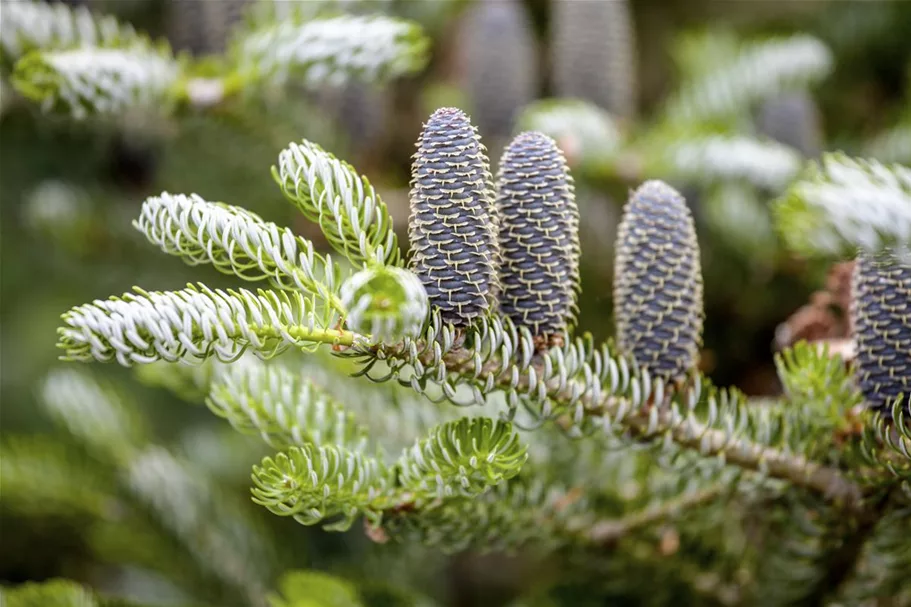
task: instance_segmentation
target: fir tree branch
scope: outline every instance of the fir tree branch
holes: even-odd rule
[[[178,539],[201,566],[215,573],[231,586],[239,587],[251,605],[261,605],[271,550],[264,538],[264,530],[237,507],[238,503],[233,501],[190,465],[161,446],[149,446],[124,465],[123,479],[133,495],[153,511],[156,517]]]
[[[720,180],[744,179],[757,186],[777,191],[786,186],[797,174],[801,167],[801,156],[795,150],[775,142],[736,136],[722,136],[718,135],[692,139],[684,139],[671,145],[668,154],[671,166],[681,176],[711,183]]]
[[[99,517],[107,516],[119,506],[118,499],[110,490],[110,480],[108,470],[91,461],[82,454],[64,445],[55,437],[12,436],[5,438],[0,447],[0,478],[3,488],[3,498],[5,506],[30,515],[52,513],[67,516],[79,516],[86,513]]]
[[[44,383],[41,402],[57,422],[71,431],[74,437],[112,464],[121,484],[129,490],[132,505],[137,503],[153,512],[163,528],[185,547],[202,569],[213,572],[229,585],[243,589],[252,604],[258,604],[270,552],[267,543],[263,541],[263,529],[257,525],[230,498],[198,471],[165,448],[151,444],[147,435],[141,431],[136,407],[110,386],[98,383],[89,375],[66,370],[50,374]]]
[[[22,95],[40,104],[44,111],[60,111],[69,113],[74,119],[80,120],[92,115],[116,116],[133,109],[156,110],[166,108],[175,100],[174,89],[180,75],[180,65],[162,50],[137,45],[130,48],[79,48],[55,51],[33,51],[17,62],[11,81]]]
[[[383,349],[382,356],[392,370],[375,381],[384,381],[397,376],[409,366],[416,374],[404,382],[420,393],[427,391],[423,382],[431,380],[442,388],[444,398],[456,401],[456,385],[470,386],[474,402],[482,405],[493,391],[503,390],[512,409],[521,403],[544,419],[565,413],[575,426],[587,418],[610,432],[626,431],[638,440],[652,442],[663,439],[683,448],[771,477],[782,479],[818,493],[851,509],[859,508],[863,493],[860,487],[837,470],[809,460],[800,454],[762,444],[759,440],[770,440],[778,430],[759,419],[750,419],[742,400],[725,392],[707,395],[707,414],[697,414],[695,409],[701,398],[699,384],[682,394],[665,396],[664,384],[652,381],[605,347],[599,350],[581,339],[551,351],[534,361],[534,339],[526,332],[517,332],[501,320],[490,320],[457,342],[435,315],[422,341]],[[377,355],[375,351],[353,348],[348,354],[366,365],[362,373],[368,374]]]
[[[315,87],[328,83],[339,84],[353,77],[374,81],[398,76],[419,70],[426,64],[429,41],[415,23],[389,17],[340,15],[303,22],[299,19],[287,19],[253,30],[240,40],[235,51],[239,71],[249,83],[263,82],[281,85],[293,78],[308,87]]]
[[[148,431],[140,416],[136,415],[135,408],[128,406],[120,395],[116,394],[112,387],[97,380],[84,372],[69,368],[52,370],[42,382],[40,398],[45,410],[55,422],[65,427],[70,434],[82,442],[103,461],[122,461],[130,458],[140,447],[149,441]]]
[[[290,2],[286,0],[257,0],[248,12],[247,21],[255,28],[271,25],[284,21],[304,22],[316,18],[350,13],[359,14],[366,12],[376,12],[385,13],[391,0],[308,0],[304,2]]]
[[[228,420],[235,429],[245,433],[256,432],[271,446],[281,448],[293,445],[338,445],[356,452],[365,451],[368,432],[343,407],[309,379],[280,365],[266,365],[255,359],[242,359],[220,371],[211,387],[206,403],[215,414]]]
[[[723,456],[725,462],[775,478],[786,480],[796,485],[813,491],[851,510],[861,508],[862,489],[836,469],[810,461],[801,455],[786,453],[777,449],[768,448],[745,439],[736,439],[732,441],[730,436],[722,431],[712,429],[691,419],[682,423],[672,413],[665,411],[657,414],[657,427],[653,423],[649,414],[641,413],[626,420],[626,425],[634,434],[644,438],[656,435],[662,431],[669,431],[672,439],[676,444],[689,449],[697,450],[705,457]]]
[[[28,581],[12,589],[0,589],[0,604],[19,607],[29,607],[43,605],[73,606],[84,607],[105,607],[106,603],[90,590],[75,582],[61,578],[38,582]],[[139,605],[121,604],[125,607],[140,607]]]
[[[567,499],[568,491],[559,484],[537,479],[520,478],[502,483],[477,496],[453,498],[427,504],[417,511],[405,509],[387,511],[383,516],[381,528],[370,528],[367,533],[377,541],[417,542],[438,548],[446,553],[452,553],[471,548],[485,552],[497,550],[511,551],[525,547],[558,548],[572,539],[567,530],[568,523],[584,504],[584,500]]]
[[[86,6],[71,7],[61,2],[48,3],[37,0],[1,0],[0,8],[4,17],[0,21],[0,46],[5,60],[15,60],[34,49],[69,49],[79,47],[124,48],[144,40],[129,24],[121,23],[111,16],[95,16]]]
[[[686,494],[661,504],[649,507],[644,510],[625,516],[619,519],[598,521],[579,534],[584,540],[596,544],[611,544],[626,535],[641,528],[667,519],[682,511],[699,506],[714,500],[723,494],[726,488],[718,484],[701,490]]]
[[[898,165],[887,166],[875,161],[854,159],[838,153],[824,155],[820,163],[812,163],[805,176],[793,184],[787,192],[774,204],[780,231],[788,245],[797,252],[809,255],[853,256],[858,248],[873,252],[889,247],[911,247],[911,169]],[[911,252],[905,256],[911,264]]]
[[[399,480],[408,496],[420,504],[428,500],[459,496],[473,496],[518,474],[527,457],[526,449],[510,424],[483,418],[463,418],[434,428],[428,437],[415,443],[413,447],[404,451],[399,461]]]
[[[906,123],[901,123],[879,134],[865,146],[865,156],[887,163],[897,163],[905,165],[911,165],[911,117],[905,119]]]
[[[286,196],[307,218],[320,226],[331,246],[344,255],[354,264],[373,262],[397,266],[402,263],[396,235],[386,206],[366,177],[359,175],[351,165],[324,151],[320,146],[305,140],[301,143],[293,143],[280,154],[278,167],[272,167],[272,175]]]
[[[309,605],[316,607],[364,607],[354,587],[345,581],[321,572],[313,571],[293,571],[284,573],[278,583],[282,595],[272,594],[268,597],[270,607],[297,607]]]
[[[907,583],[908,571],[911,571],[911,545],[906,539],[911,536],[911,504],[902,504],[896,491],[890,507],[875,523],[857,557],[857,562],[851,575],[838,590],[838,599],[845,604],[861,604],[865,601],[879,597],[892,596],[906,600],[911,600],[911,590]]]
[[[268,457],[253,469],[253,500],[275,514],[282,516],[293,516],[296,521],[305,525],[315,525],[330,519],[339,519],[324,528],[334,530],[347,530],[360,514],[371,514],[370,505],[384,495],[388,486],[387,471],[384,465],[377,459],[333,445],[318,446],[306,444],[301,446],[294,446],[274,457]]]
[[[796,35],[789,38],[775,39],[745,45],[736,56],[684,85],[679,92],[668,100],[665,112],[668,120],[675,123],[705,122],[738,114],[748,110],[752,104],[796,88],[804,88],[823,79],[832,69],[833,60],[831,52],[819,39],[806,35]]]
[[[623,141],[620,129],[610,114],[593,104],[578,99],[547,99],[534,102],[525,107],[517,119],[517,129],[524,131],[537,131],[552,137],[566,155],[571,165],[605,162],[618,152]]]
[[[221,361],[234,361],[248,348],[263,358],[269,358],[292,347],[312,347],[319,344],[352,345],[364,340],[359,335],[347,331],[323,328],[314,312],[314,302],[299,293],[260,291],[256,294],[246,290],[230,291],[213,290],[203,285],[174,292],[146,292],[137,288],[136,293],[99,301],[74,308],[63,316],[65,326],[59,329],[58,347],[65,351],[64,360],[88,361],[93,359],[104,362],[115,360],[125,367],[159,360],[199,362],[214,355]]]
[[[345,310],[337,294],[340,284],[341,272],[331,259],[316,253],[312,243],[295,234],[289,229],[264,221],[256,215],[239,207],[205,201],[197,195],[172,195],[166,192],[158,196],[150,197],[143,204],[140,216],[134,223],[134,227],[145,235],[147,239],[166,253],[178,256],[191,265],[210,263],[221,272],[251,281],[266,279],[277,288],[290,291],[302,291],[317,294],[336,313],[343,314]]]

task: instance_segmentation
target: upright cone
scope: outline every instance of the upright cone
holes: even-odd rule
[[[890,406],[901,393],[907,399],[911,399],[911,266],[903,264],[891,250],[875,255],[864,253],[858,256],[852,283],[852,314],[857,350],[855,365],[856,380],[868,406],[890,417]],[[905,409],[911,417],[911,403]]]
[[[475,128],[463,112],[454,108],[442,108],[432,114],[419,139],[412,169],[411,210],[409,233],[411,248],[411,268],[425,286],[431,305],[439,310],[442,320],[457,326],[465,326],[489,309],[498,291],[496,269],[499,263],[497,236],[497,219],[493,206],[493,189],[488,160]]]
[[[703,325],[703,285],[698,244],[693,219],[683,197],[672,188],[660,181],[648,181],[634,192],[624,209],[624,215],[619,227],[616,248],[614,295],[616,322],[616,335],[620,349],[635,358],[636,362],[653,376],[670,381],[680,380],[697,365]]]
[[[473,119],[483,134],[487,146],[496,154],[504,147],[514,132],[514,124],[518,111],[535,99],[538,87],[538,55],[533,27],[526,5],[518,0],[488,0],[474,4],[467,12],[458,29],[458,43],[460,80],[470,102]]]
[[[636,111],[638,86],[635,29],[629,0],[552,0],[551,50],[552,54],[553,84],[557,96],[585,99],[600,106],[616,116],[632,118]]]
[[[500,218],[501,285],[500,310],[518,326],[527,327],[535,336],[550,337],[563,335],[572,323],[579,286],[579,220],[572,180],[563,155],[552,138],[537,132],[527,132],[516,136],[504,152],[497,178],[497,208]]]

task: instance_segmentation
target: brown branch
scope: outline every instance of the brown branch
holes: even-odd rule
[[[662,521],[680,512],[712,501],[724,492],[724,487],[716,485],[706,489],[681,496],[665,503],[656,505],[630,515],[617,519],[600,521],[595,523],[581,534],[588,541],[595,544],[610,544],[631,532],[648,525]]]
[[[761,472],[771,477],[786,480],[820,494],[831,501],[850,510],[858,510],[861,505],[862,491],[858,485],[845,477],[839,470],[810,461],[800,454],[791,454],[743,439],[732,439],[722,431],[711,429],[698,421],[688,421],[672,426],[670,412],[666,410],[658,414],[658,428],[653,435],[669,431],[674,442],[680,446],[698,451],[706,456],[722,456],[726,462],[746,469]],[[640,413],[624,419],[625,426],[635,435],[647,439],[649,424],[648,413]]]
[[[681,447],[698,451],[707,457],[718,456],[730,464],[783,480],[816,492],[837,505],[853,511],[861,510],[863,493],[859,485],[845,477],[839,470],[811,461],[799,454],[792,454],[741,438],[734,439],[721,430],[717,430],[691,418],[675,424],[669,406],[663,406],[657,416],[657,425],[651,426],[648,408],[628,413],[619,423],[634,437],[645,441],[669,433],[673,441]],[[585,392],[580,399],[587,416],[600,416],[609,415],[613,418],[623,409],[629,409],[629,403],[615,396],[607,396],[595,403],[590,392]],[[510,366],[495,358],[484,363],[477,376],[479,381],[486,381],[489,376],[493,376],[497,387],[510,389]],[[470,352],[457,348],[443,358],[448,372],[464,376],[474,375],[474,360]],[[555,381],[551,381],[547,391],[548,398],[557,403],[571,401],[570,385],[559,391]],[[433,353],[425,350],[422,361],[427,365],[433,365]],[[518,385],[519,390],[528,387],[528,374],[523,372]],[[386,351],[388,357],[402,357],[407,355],[401,350]],[[533,363],[539,377],[543,371],[543,364]]]
[[[724,492],[724,487],[716,485],[706,489],[687,494],[618,519],[599,521],[587,529],[582,535],[590,542],[594,544],[611,544],[631,532],[651,524],[659,522],[680,512],[712,501]]]

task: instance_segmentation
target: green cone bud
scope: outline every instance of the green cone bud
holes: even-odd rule
[[[699,248],[693,219],[684,199],[677,191],[660,181],[648,181],[633,193],[624,210],[624,216],[619,226],[616,250],[614,294],[617,338],[620,349],[632,357],[653,376],[669,380],[679,380],[697,365],[703,325],[703,287]]]
[[[363,270],[353,275],[342,285],[340,293],[341,300],[347,311],[346,319],[348,327],[357,332],[369,334],[375,342],[396,342],[406,337],[415,337],[422,332],[428,313],[428,298],[423,286],[414,274],[404,269],[393,267],[378,267]]]

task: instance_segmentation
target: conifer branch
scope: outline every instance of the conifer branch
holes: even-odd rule
[[[172,534],[203,569],[213,572],[229,585],[242,588],[252,604],[258,604],[269,550],[262,537],[263,530],[236,508],[236,504],[198,471],[167,449],[150,443],[148,434],[142,431],[138,412],[133,405],[109,385],[100,384],[89,375],[66,370],[52,373],[44,382],[41,403],[57,422],[67,427],[80,442],[112,464],[116,479],[126,488],[134,503],[150,508],[163,527]]]
[[[35,49],[65,49],[94,47],[99,48],[125,48],[144,40],[129,24],[121,23],[112,16],[95,16],[86,6],[71,7],[61,2],[44,2],[37,0],[1,0],[0,6],[3,16],[0,26],[0,45],[4,60],[16,60]]]
[[[911,246],[911,169],[898,165],[887,166],[873,160],[852,159],[842,154],[825,154],[820,163],[811,163],[805,175],[791,186],[787,192],[776,202],[775,209],[781,234],[791,248],[802,254],[813,255],[851,256],[860,248],[869,252],[877,252],[887,247]]]
[[[355,77],[372,81],[395,77],[419,70],[426,64],[429,41],[417,25],[408,21],[382,16],[364,16],[340,15],[305,21],[293,18],[282,20],[251,31],[238,42],[235,54],[240,73],[251,82],[257,81],[280,85],[287,83],[293,77],[311,88],[328,83],[339,84]]]
[[[897,163],[905,165],[911,165],[911,118],[906,118],[906,122],[895,126],[879,134],[866,146],[865,155],[884,163]]]
[[[661,430],[669,431],[672,441],[685,448],[697,450],[705,457],[723,457],[725,462],[775,478],[786,480],[797,486],[809,489],[850,510],[861,508],[862,489],[836,469],[807,460],[804,456],[766,447],[746,439],[732,439],[729,434],[692,420],[684,421],[674,412],[658,412],[657,417],[657,428],[652,419],[653,415],[641,414],[628,419],[628,427],[634,434],[643,438],[660,436]],[[658,429],[658,435],[653,429]]]
[[[59,347],[65,351],[64,360],[96,360],[104,362],[115,360],[123,366],[153,362],[157,360],[199,362],[213,356],[223,361],[234,361],[248,348],[263,358],[270,358],[293,346],[308,348],[318,344],[353,345],[364,339],[348,331],[325,328],[324,320],[314,312],[315,302],[300,293],[237,290],[221,291],[200,285],[176,292],[147,292],[137,288],[135,293],[104,301],[100,300],[74,308],[62,317],[66,325],[59,329]]]
[[[290,230],[262,220],[256,215],[242,208],[205,201],[197,195],[172,195],[166,192],[147,199],[143,204],[140,216],[133,226],[145,235],[148,240],[166,253],[178,256],[191,265],[210,263],[221,272],[251,281],[266,279],[276,288],[292,291],[302,291],[318,295],[333,312],[341,314],[345,309],[337,294],[341,280],[341,271],[331,259],[316,253],[312,243],[295,234]]]
[[[687,83],[667,102],[666,117],[674,123],[704,122],[742,112],[758,101],[778,95],[784,91],[804,88],[821,80],[831,71],[833,63],[831,51],[819,40],[807,35],[796,35],[791,37],[747,44],[730,60]]]
[[[386,206],[366,177],[359,175],[351,165],[336,158],[315,144],[305,140],[301,144],[293,143],[280,154],[278,167],[272,167],[272,175],[286,196],[307,218],[320,226],[330,245],[355,264],[374,262],[395,266],[401,265],[401,255],[389,213]]]
[[[554,549],[571,541],[572,537],[567,530],[569,522],[584,505],[584,500],[567,499],[568,492],[563,486],[538,479],[524,481],[521,477],[508,482],[501,483],[483,494],[471,497],[459,497],[428,504],[416,511],[403,510],[386,512],[383,518],[381,533],[373,530],[377,537],[400,542],[415,542],[438,547],[447,554],[471,548],[482,552],[495,551],[510,551],[526,547]]]
[[[118,504],[117,497],[110,492],[110,479],[107,474],[78,453],[51,437],[7,437],[0,446],[0,474],[6,507],[31,514],[42,513],[57,513],[69,516],[87,513],[100,517],[110,513]]]
[[[0,604],[6,605],[27,607],[41,605],[62,605],[84,607],[103,607],[107,605],[95,593],[75,582],[63,579],[52,579],[47,581],[39,582],[30,581],[11,589],[0,589]],[[123,607],[140,607],[139,605],[123,603]]]
[[[121,396],[115,393],[112,387],[73,369],[58,369],[48,374],[41,387],[41,400],[45,409],[54,421],[67,428],[68,432],[86,445],[104,461],[122,461],[131,457],[139,446],[148,442],[148,431],[132,407],[124,406]]]
[[[670,163],[681,176],[711,183],[720,180],[744,179],[759,187],[777,191],[789,184],[801,169],[802,163],[801,156],[795,150],[775,142],[736,136],[710,136],[698,139],[683,140],[670,146],[669,153]]]
[[[91,47],[52,51],[34,51],[18,61],[11,80],[20,93],[41,105],[43,111],[60,111],[68,113],[75,119],[80,120],[92,115],[116,116],[133,109],[158,110],[171,104],[176,98],[173,90],[180,75],[180,66],[163,51],[137,45],[130,48],[95,48]]]
[[[872,600],[878,597],[894,596],[900,600],[911,600],[911,590],[907,583],[907,574],[911,567],[911,545],[906,541],[911,533],[911,506],[901,503],[899,499],[893,499],[892,507],[875,524],[861,550],[854,572],[838,591],[838,598],[846,604],[860,604],[866,600]]]
[[[594,165],[606,161],[618,152],[623,141],[619,128],[610,114],[595,105],[576,99],[547,99],[533,102],[524,108],[517,119],[517,128],[523,131],[535,131],[543,133],[556,140],[560,148],[566,155],[570,165],[590,163]]]
[[[315,525],[330,519],[338,519],[324,527],[334,530],[347,530],[360,514],[373,512],[367,508],[383,496],[388,487],[387,470],[379,460],[335,445],[318,446],[306,444],[301,446],[294,446],[274,457],[268,457],[253,469],[253,500],[273,513],[282,516],[291,516],[302,525]]]
[[[227,366],[219,372],[210,389],[206,404],[215,414],[228,420],[235,429],[245,433],[256,432],[270,447],[283,448],[293,445],[339,445],[355,452],[365,451],[368,432],[354,417],[320,387],[304,376],[279,365],[265,365],[255,360],[240,359],[237,363]]]
[[[664,520],[680,512],[699,506],[716,499],[723,494],[725,487],[715,485],[702,490],[693,492],[618,519],[599,521],[592,525],[580,534],[586,541],[596,544],[609,544],[634,531]]]
[[[412,448],[404,451],[398,463],[399,477],[403,489],[419,503],[429,500],[458,496],[473,496],[518,474],[527,457],[526,449],[520,442],[511,425],[484,418],[472,418],[453,421],[434,428],[428,437],[417,442]]]
[[[268,544],[264,541],[262,528],[255,524],[203,475],[163,447],[151,445],[137,454],[123,469],[124,482],[134,496],[149,507],[155,515],[187,548],[196,561],[231,585],[240,588],[249,604],[260,605],[268,559],[270,555]]]
[[[305,22],[315,18],[337,16],[341,14],[361,14],[365,12],[384,12],[391,0],[312,0],[292,2],[285,0],[257,0],[253,6],[248,10],[247,21],[251,27],[256,28],[274,24],[284,21]],[[376,10],[379,5],[381,10]]]
[[[640,441],[669,443],[774,478],[782,479],[820,494],[850,509],[860,508],[863,490],[837,470],[814,462],[788,448],[778,448],[755,441],[775,440],[781,435],[780,422],[750,411],[739,397],[727,392],[702,394],[700,382],[680,394],[666,394],[663,382],[655,382],[621,356],[578,339],[533,359],[534,341],[527,331],[518,331],[502,320],[488,320],[460,341],[473,349],[463,350],[435,314],[421,342],[406,340],[403,345],[382,349],[382,357],[391,370],[374,381],[386,381],[411,368],[413,375],[402,382],[423,394],[431,381],[440,387],[444,398],[458,403],[457,386],[469,387],[475,404],[482,404],[492,392],[503,391],[511,407],[525,406],[534,415],[547,420],[565,414],[571,426],[580,426],[586,418],[613,435],[626,432]],[[361,373],[369,374],[378,352],[356,347],[345,353],[365,365]],[[706,413],[696,413],[697,405],[706,407]]]

